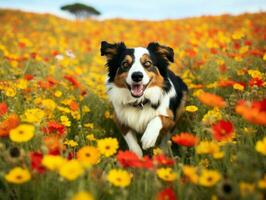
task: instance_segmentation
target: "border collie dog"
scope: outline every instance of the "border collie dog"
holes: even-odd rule
[[[105,41],[101,42],[101,55],[107,58],[108,75],[107,84],[107,93],[115,111],[115,116],[116,122],[122,133],[124,138],[128,145],[129,149],[138,155],[143,156],[142,149],[145,150],[156,145],[158,140],[162,136],[166,137],[170,131],[174,128],[175,124],[181,113],[185,104],[187,87],[183,81],[171,71],[168,68],[169,63],[174,61],[174,53],[172,48],[152,42],[145,48],[141,47],[133,48],[127,48],[123,42],[111,44]],[[136,133],[142,134],[140,141],[141,145],[139,143],[136,136]]]

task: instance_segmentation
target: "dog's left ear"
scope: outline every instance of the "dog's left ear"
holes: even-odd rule
[[[106,56],[108,61],[112,60],[114,57],[118,55],[121,50],[126,49],[126,47],[124,43],[123,42],[119,43],[114,43],[112,44],[105,41],[102,41],[101,43],[101,47],[100,52],[101,50],[101,56]]]
[[[165,46],[158,44],[160,43],[155,42],[151,42],[150,44],[149,42],[147,49],[152,52],[163,57],[166,61],[174,62],[174,52],[172,48]]]

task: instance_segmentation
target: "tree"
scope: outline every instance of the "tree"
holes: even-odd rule
[[[67,5],[61,7],[61,10],[70,12],[72,14],[78,19],[84,18],[88,18],[94,15],[100,15],[101,13],[97,10],[94,8],[90,6],[85,5],[80,3],[76,3]]]

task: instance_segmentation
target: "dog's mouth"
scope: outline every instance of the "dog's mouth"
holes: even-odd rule
[[[150,83],[152,79],[150,79],[150,81],[146,84],[145,85],[142,83],[134,83],[131,85],[130,86],[127,82],[126,84],[133,97],[138,98],[142,96],[143,95],[145,90]]]

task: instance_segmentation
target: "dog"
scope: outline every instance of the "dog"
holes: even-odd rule
[[[103,40],[101,43],[101,56],[105,56],[107,60],[106,66],[108,67],[107,86],[107,94],[114,108],[115,114],[115,120],[122,133],[125,140],[130,150],[134,152],[139,156],[143,156],[143,151],[155,146],[160,135],[169,133],[174,128],[179,117],[184,109],[188,89],[186,84],[168,68],[170,62],[174,62],[174,53],[173,49],[155,42],[149,43],[147,47],[127,48],[123,42],[119,43],[109,43]],[[136,136],[136,132],[142,134],[140,141],[140,146]]]

